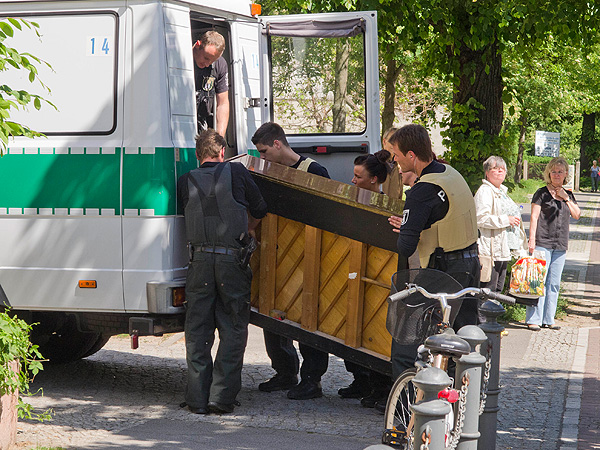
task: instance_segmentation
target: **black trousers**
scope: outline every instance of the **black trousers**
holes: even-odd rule
[[[266,350],[268,355],[272,362],[272,367],[278,374],[288,376],[294,376],[298,374],[299,366],[299,359],[292,339],[282,336],[263,329]],[[329,355],[325,352],[313,348],[305,344],[299,343],[299,348],[303,358],[302,366],[300,370],[301,379],[309,379],[316,382],[320,381],[322,376],[327,371]]]
[[[475,257],[458,259],[447,261],[447,267],[446,272],[453,277],[464,287],[479,287],[480,265],[478,256]],[[417,355],[417,350],[419,345],[400,345],[392,338],[391,357],[393,377],[395,379],[405,370],[413,368]],[[454,322],[453,328],[456,332],[465,325],[477,325],[479,321],[478,318],[478,301],[474,298],[469,296],[463,302]]]

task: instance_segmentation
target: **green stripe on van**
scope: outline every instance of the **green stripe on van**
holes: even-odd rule
[[[2,183],[0,190],[0,208],[85,208],[112,209],[119,212],[119,184],[120,154],[15,154],[7,153],[0,160],[0,179]]]
[[[9,214],[91,214],[95,215],[109,213],[131,215],[176,215],[176,178],[197,166],[194,148],[175,149],[162,147],[138,149],[131,154],[129,148],[125,151],[118,147],[109,149],[101,148],[100,152],[76,149],[10,149],[0,160],[0,215]],[[120,174],[121,158],[123,158],[123,211],[120,210]]]

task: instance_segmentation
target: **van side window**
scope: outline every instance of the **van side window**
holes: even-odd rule
[[[113,12],[93,12],[34,14],[26,17],[39,25],[40,38],[33,30],[26,29],[16,34],[14,46],[21,51],[42,57],[49,66],[43,63],[38,65],[39,77],[52,92],[49,93],[39,85],[26,83],[27,72],[9,71],[3,74],[3,82],[14,88],[25,88],[30,92],[40,95],[54,104],[56,109],[44,105],[43,114],[36,113],[35,109],[14,111],[13,118],[16,122],[26,123],[31,128],[49,135],[109,135],[115,130],[117,123],[117,73],[119,16]]]
[[[364,42],[364,32],[352,37],[304,37],[270,36],[271,54],[273,113],[273,120],[281,125],[287,134],[333,133],[343,134],[360,133],[366,129]]]

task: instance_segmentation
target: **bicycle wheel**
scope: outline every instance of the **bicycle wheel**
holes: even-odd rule
[[[416,402],[417,396],[417,389],[412,382],[417,373],[417,369],[408,369],[402,372],[394,384],[389,394],[386,406],[384,421],[385,430],[382,439],[383,444],[395,446],[393,448],[407,449],[410,436],[412,433],[411,411],[410,406]]]

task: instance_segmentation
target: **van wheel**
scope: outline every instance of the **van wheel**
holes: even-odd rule
[[[99,336],[97,340],[92,346],[82,357],[83,358],[89,357],[99,351],[107,343],[111,336],[109,335],[99,334]]]
[[[50,363],[65,363],[77,360],[90,355],[97,351],[105,344],[108,339],[104,340],[103,334],[95,332],[82,332],[77,329],[76,321],[73,316],[69,316],[67,320],[62,323],[60,327],[53,331],[47,331],[43,333],[35,333],[35,326],[31,338],[33,344],[39,345],[39,350],[44,359],[48,359]]]

